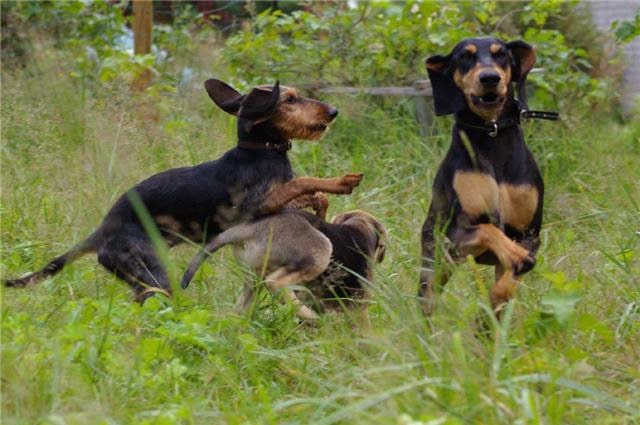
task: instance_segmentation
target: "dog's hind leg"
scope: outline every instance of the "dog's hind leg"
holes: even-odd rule
[[[522,277],[514,274],[512,270],[506,270],[503,266],[499,265],[495,267],[496,282],[490,291],[490,299],[493,310],[497,318],[500,319],[502,311],[505,309],[508,303],[516,294],[518,287],[521,283]]]
[[[421,308],[425,315],[432,315],[434,311],[436,294],[440,292],[451,276],[451,271],[449,267],[434,260],[429,253],[423,253],[423,257],[420,278],[420,282],[418,294]]]
[[[289,271],[286,267],[282,267],[266,276],[265,281],[266,285],[272,294],[275,294],[279,289],[283,288],[283,294],[286,300],[294,304],[297,308],[296,315],[302,319],[309,320],[313,320],[318,319],[318,315],[312,310],[300,301],[293,290],[286,287],[296,283],[300,283],[303,279],[303,273],[299,271]]]
[[[167,273],[157,257],[151,242],[141,229],[136,228],[128,232],[115,235],[102,246],[98,252],[98,262],[108,270],[127,282],[135,292],[135,300],[141,304],[148,298],[158,292],[171,297],[171,287]]]

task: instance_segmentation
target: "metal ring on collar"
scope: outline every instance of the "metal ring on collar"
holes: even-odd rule
[[[488,128],[488,135],[493,138],[495,138],[497,136],[499,127],[498,128],[498,123],[495,121],[488,121],[486,124]]]

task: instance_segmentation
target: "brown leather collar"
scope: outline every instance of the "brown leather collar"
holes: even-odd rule
[[[290,150],[292,146],[291,142],[289,141],[281,143],[269,142],[270,141],[264,142],[240,141],[238,141],[238,147],[246,149],[261,150],[273,150],[283,152]]]

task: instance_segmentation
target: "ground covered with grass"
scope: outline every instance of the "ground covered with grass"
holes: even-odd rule
[[[473,264],[461,265],[443,293],[431,323],[419,314],[416,301],[421,223],[426,216],[434,173],[448,146],[450,121],[438,119],[429,135],[420,135],[410,99],[378,99],[326,96],[341,112],[330,133],[320,143],[296,143],[290,155],[297,173],[326,177],[357,170],[366,173],[362,185],[349,197],[331,197],[330,214],[360,207],[378,216],[390,230],[387,258],[376,270],[370,329],[363,329],[347,313],[324,316],[315,327],[299,324],[290,308],[265,296],[252,315],[237,315],[232,309],[246,274],[235,265],[229,250],[218,254],[201,269],[191,287],[171,300],[155,297],[142,307],[134,304],[128,287],[104,271],[90,255],[38,286],[20,290],[2,288],[2,424],[208,424],[215,423],[334,424],[590,423],[605,424],[633,423],[639,420],[640,372],[640,128],[637,121],[623,124],[607,116],[566,111],[563,124],[534,122],[526,125],[527,142],[536,155],[546,182],[544,224],[537,266],[527,277],[503,324],[493,324],[490,338],[479,336],[476,318],[487,309],[491,270]],[[235,120],[216,109],[198,84],[173,93],[148,93],[133,98],[126,87],[115,85],[80,88],[60,59],[41,62],[38,68],[2,75],[2,277],[16,276],[42,265],[91,233],[115,199],[135,182],[170,167],[190,165],[216,158],[235,143]],[[184,245],[171,252],[172,277],[178,278],[197,248]]]

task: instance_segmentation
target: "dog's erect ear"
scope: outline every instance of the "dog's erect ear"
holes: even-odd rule
[[[426,62],[426,66],[431,83],[434,102],[434,109],[437,116],[456,113],[465,108],[466,104],[463,93],[457,86],[453,80],[453,73],[451,69],[451,55],[445,56],[438,55],[427,58]]]
[[[527,101],[526,96],[525,83],[528,74],[535,64],[536,56],[534,48],[530,45],[520,40],[507,43],[507,47],[510,51],[513,59],[512,66],[512,81],[517,82],[518,98],[526,105]]]
[[[254,88],[243,100],[239,116],[248,120],[249,130],[251,126],[267,120],[275,111],[280,95],[280,90],[279,81],[277,81],[271,90],[263,88]]]
[[[206,90],[209,96],[214,102],[219,107],[226,112],[233,115],[237,115],[239,109],[245,96],[241,94],[225,83],[216,79],[208,79],[204,84]]]

